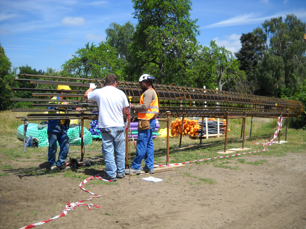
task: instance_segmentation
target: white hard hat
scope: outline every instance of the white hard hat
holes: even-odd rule
[[[142,75],[141,75],[139,79],[139,84],[141,82],[148,81],[152,81],[153,82],[154,81],[154,77],[148,74],[144,74]]]

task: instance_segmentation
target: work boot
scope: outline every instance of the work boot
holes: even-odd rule
[[[116,177],[120,179],[124,178],[125,176],[125,174],[123,173],[118,173]]]
[[[114,178],[110,177],[106,174],[105,174],[101,176],[102,178],[108,180],[112,182],[116,182],[117,180],[117,179],[115,176]]]
[[[131,173],[131,174],[136,173],[134,174],[139,175],[141,172],[141,170],[131,169],[133,168],[129,169],[125,169],[125,174],[128,175]]]
[[[58,167],[59,170],[64,170],[66,171],[72,168],[71,167],[70,165],[66,166],[66,164],[61,164],[63,165],[59,166]]]
[[[53,171],[58,171],[59,170],[58,166],[54,165],[50,167],[50,170]]]
[[[154,168],[152,169],[146,168],[148,167],[143,167],[143,171],[146,173],[154,174]]]

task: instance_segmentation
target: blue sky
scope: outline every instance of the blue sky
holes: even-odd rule
[[[97,44],[106,38],[105,30],[113,22],[123,25],[128,21],[134,24],[138,23],[132,16],[134,11],[132,2],[128,0],[34,0],[1,0],[0,5],[0,43],[4,48],[7,56],[15,67],[28,65],[39,70],[45,71],[48,67],[59,71],[63,63],[71,58],[78,49],[84,47],[87,42]],[[241,34],[251,32],[262,24],[264,20],[293,13],[304,22],[306,22],[306,0],[192,0],[191,18],[198,21],[200,34],[197,38],[200,44],[208,46],[211,40],[216,40],[217,44],[223,46],[232,52],[236,52],[241,48],[240,39]]]

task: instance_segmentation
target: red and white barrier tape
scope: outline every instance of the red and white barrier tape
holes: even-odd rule
[[[156,165],[152,166],[155,168],[162,167],[171,167],[175,166],[188,164],[192,163],[199,162],[207,161],[216,159],[227,158],[231,157],[244,155],[248,154],[252,154],[260,152],[268,151],[270,149],[264,149],[262,150],[249,152],[239,153],[231,155],[221,156],[209,158],[197,160],[192,161],[188,161],[180,163],[176,163],[165,165]]]
[[[101,207],[94,204],[86,204],[82,203],[85,201],[92,200],[91,199],[100,197],[100,196],[85,189],[83,186],[85,184],[90,180],[93,180],[93,177],[89,177],[82,182],[80,183],[79,187],[84,191],[92,195],[92,196],[85,200],[82,200],[75,203],[71,203],[67,202],[67,204],[64,210],[62,210],[62,214],[59,215],[47,220],[33,224],[20,228],[21,229],[26,229],[38,226],[51,221],[62,217],[66,215],[67,215],[68,211],[74,210],[77,206],[83,205],[87,206],[89,210],[93,209],[89,206],[93,206],[97,208]],[[154,168],[163,167],[171,167],[181,165],[189,164],[191,163],[207,161],[217,159],[227,158],[249,154],[252,154],[260,152],[268,151],[270,149],[263,149],[263,150],[248,152],[240,153],[231,155],[221,156],[203,159],[196,160],[192,161],[188,161],[180,163],[176,163],[165,165],[154,165]],[[279,116],[278,119],[277,128],[273,136],[272,140],[267,143],[257,143],[253,142],[254,144],[263,145],[263,146],[268,145],[272,145],[275,141],[279,131],[282,129],[282,120],[283,120],[282,116]],[[96,178],[106,182],[112,182],[111,180],[103,179],[99,174],[94,177]]]
[[[74,207],[79,207],[80,205],[84,205],[88,207],[89,210],[92,210],[91,206],[93,206],[97,208],[99,208],[101,207],[94,204],[86,204],[82,202],[86,201],[91,200],[91,199],[100,197],[100,195],[98,195],[85,189],[83,186],[85,184],[90,180],[93,180],[93,177],[89,177],[82,182],[80,183],[79,187],[84,191],[92,195],[92,196],[85,200],[77,201],[79,202],[71,203],[67,202],[65,209],[64,210],[63,209],[61,214],[50,219],[33,224],[20,228],[21,229],[26,229],[42,225],[55,219],[57,219],[67,215],[68,211],[74,210],[76,208]],[[94,177],[96,178],[106,182],[111,182],[113,181],[102,178],[99,174]]]
[[[280,130],[281,132],[282,128],[282,123],[283,119],[282,115],[278,117],[277,127],[271,140],[270,141],[266,143],[252,142],[254,144],[261,145],[265,148],[266,145],[268,145],[268,146],[273,144],[274,143],[275,143],[277,137]]]

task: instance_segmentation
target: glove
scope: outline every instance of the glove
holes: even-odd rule
[[[94,88],[96,88],[96,85],[94,83],[90,83],[90,88],[96,89]]]

